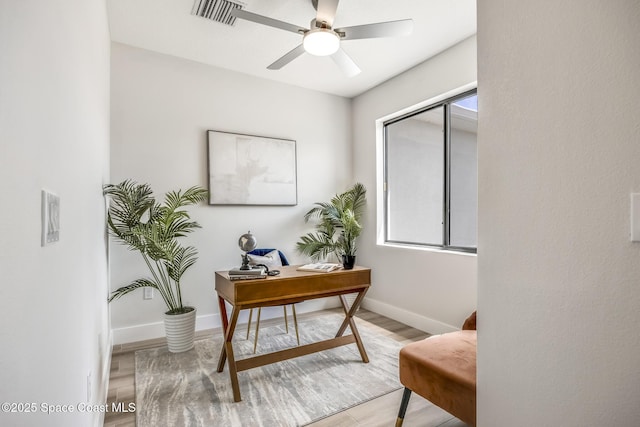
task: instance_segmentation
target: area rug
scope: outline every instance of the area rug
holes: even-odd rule
[[[176,354],[169,353],[167,347],[137,351],[135,357],[136,401],[137,427],[177,426],[252,426],[277,427],[302,426],[401,388],[398,378],[398,354],[401,344],[378,333],[372,328],[355,319],[370,361],[363,364],[356,345],[352,344],[238,373],[242,401],[234,403],[227,365],[222,373],[215,372],[223,340],[222,335],[196,341],[195,348],[187,352]],[[333,337],[343,319],[338,313],[328,313],[298,321],[301,345]],[[274,325],[260,328],[257,353],[265,353],[295,346],[297,341],[292,327],[286,335],[284,325]],[[246,329],[239,327],[234,338],[234,352],[237,360],[253,355],[253,333],[246,341]]]

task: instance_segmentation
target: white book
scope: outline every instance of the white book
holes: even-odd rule
[[[343,267],[341,264],[331,263],[313,263],[309,264],[303,265],[296,269],[302,271],[319,272],[323,272],[325,273],[337,270]]]

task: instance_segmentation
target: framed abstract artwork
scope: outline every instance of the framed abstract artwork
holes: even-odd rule
[[[297,205],[296,160],[296,141],[290,140],[240,134],[210,130],[207,130],[209,205]]]

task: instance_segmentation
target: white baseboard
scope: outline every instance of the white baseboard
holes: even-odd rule
[[[113,329],[113,339],[114,345],[123,344],[157,338],[163,337],[165,333],[164,330],[164,326],[163,322],[153,322],[155,323],[142,324],[126,327]]]
[[[113,343],[113,334],[111,330],[108,330],[107,345],[102,349],[104,354],[102,355],[103,365],[101,368],[101,384],[102,386],[99,392],[100,393],[94,403],[101,405],[106,405],[108,397],[108,392]],[[104,424],[105,411],[97,411],[97,417],[94,417],[94,427],[102,427]]]
[[[151,339],[160,338],[165,337],[164,323],[162,321],[152,323],[142,324],[121,328],[112,329],[113,344],[123,344]],[[296,311],[301,314],[308,312],[331,308],[339,306],[339,301],[334,298],[325,298],[321,299],[305,301],[296,305]],[[222,327],[219,313],[211,314],[198,315],[196,318],[196,331]],[[261,319],[265,320],[282,316],[282,309],[278,307],[268,307],[262,309]],[[248,321],[248,310],[245,310],[240,313],[238,321],[239,325]]]
[[[414,328],[433,334],[439,334],[457,331],[459,328],[453,326],[401,308],[380,301],[365,297],[362,303],[362,307],[366,309],[390,318],[396,320]]]
[[[165,335],[164,322],[155,322],[153,323],[142,324],[121,328],[113,329],[114,344],[122,344],[164,337]],[[215,328],[221,326],[219,315],[208,314],[210,315],[201,315],[196,317],[196,331]]]

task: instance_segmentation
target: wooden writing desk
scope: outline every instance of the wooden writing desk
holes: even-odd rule
[[[226,271],[215,272],[215,288],[218,294],[220,313],[225,335],[225,343],[221,351],[217,371],[222,373],[227,358],[235,403],[241,401],[237,372],[349,344],[356,343],[363,362],[368,364],[368,358],[353,318],[370,285],[370,269],[356,266],[351,270],[339,270],[328,273],[306,272],[296,270],[296,266],[286,266],[281,268],[281,275],[263,279],[230,281]],[[335,337],[327,340],[239,360],[235,360],[233,349],[232,340],[240,310],[259,307],[297,303],[302,301],[338,295],[345,313],[345,318]],[[359,293],[350,309],[343,294]],[[228,318],[225,301],[233,307],[230,318]],[[343,336],[347,326],[351,328],[352,334]]]

